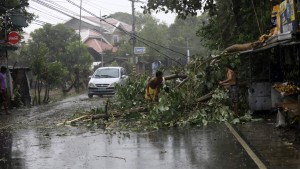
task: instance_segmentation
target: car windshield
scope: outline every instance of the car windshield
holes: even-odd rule
[[[95,78],[118,78],[119,76],[119,70],[117,69],[98,69],[94,75]]]

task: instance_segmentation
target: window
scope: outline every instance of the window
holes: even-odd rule
[[[113,35],[113,41],[114,45],[117,45],[119,41],[119,39],[118,35]]]
[[[119,75],[119,69],[98,69],[94,76],[96,78],[117,78],[121,77]]]

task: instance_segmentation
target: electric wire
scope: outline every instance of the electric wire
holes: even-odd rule
[[[181,63],[165,54],[161,52],[157,49],[150,45],[145,42],[144,41],[146,41],[153,44],[169,50],[175,53],[178,53],[185,56],[187,55],[181,53],[177,51],[175,51],[166,47],[155,43],[144,38],[140,37],[136,35],[134,35],[129,32],[114,25],[108,22],[102,18],[85,9],[86,8],[81,8],[84,11],[99,19],[112,26],[122,31],[126,34],[140,39],[137,40],[139,41],[155,51],[172,60],[181,65]],[[56,9],[55,6],[52,5],[44,2],[40,0],[31,0],[34,1],[34,2],[46,7],[63,14],[72,18],[74,17],[67,13],[66,12],[66,11],[62,9]],[[66,1],[79,8],[80,8],[79,6],[73,2],[69,0],[66,0]],[[145,40],[143,41],[141,40]]]
[[[46,24],[42,24],[37,22],[32,22],[32,24],[35,24],[40,26],[44,26]]]
[[[133,35],[134,37],[139,38],[143,40],[153,44],[160,47],[168,50],[181,55],[184,56],[186,56],[186,54],[180,52],[172,49],[166,46],[161,45],[146,39],[137,35]],[[74,5],[78,7],[79,7],[78,5],[73,2],[70,4],[74,3],[72,4]],[[89,13],[91,12],[84,11],[92,15],[96,15],[91,13]],[[139,1],[135,1],[138,2],[144,3],[146,2]],[[98,5],[94,3],[92,3],[95,5]],[[128,32],[126,32],[130,34],[132,33]],[[90,0],[86,0],[88,1]],[[112,26],[114,26],[113,24]],[[125,29],[124,31],[126,31]]]
[[[106,2],[102,2],[102,3],[110,4],[114,6],[124,7],[128,7],[124,5],[120,5],[116,3],[114,3],[110,2],[112,1],[108,2],[107,1],[107,0],[106,1]],[[90,1],[94,1],[92,0],[87,0],[85,1],[93,3]],[[100,3],[101,3],[101,2],[100,2]]]
[[[54,18],[59,19],[63,21],[67,21],[56,16],[54,16],[45,12],[42,11],[34,7],[30,6],[29,7],[29,8],[33,8],[32,9],[42,13],[46,15],[50,16]]]
[[[58,4],[50,0],[43,0],[46,1],[51,4],[55,6],[61,8],[59,9],[70,13],[71,14],[76,15],[74,16],[79,15],[77,13],[73,11]]]
[[[128,34],[130,36],[135,36],[133,37],[139,38],[145,40],[144,38],[140,38],[139,36],[131,34],[131,33],[112,24],[108,22],[104,19],[100,17],[99,17],[91,12],[82,7],[79,6],[70,0],[65,0],[68,2],[77,7],[82,9],[84,11],[95,17],[108,24],[120,30],[126,34]],[[145,42],[141,40],[138,40],[150,48],[161,54],[166,57],[170,59],[171,60],[172,60],[180,65],[182,65],[181,63],[165,54],[161,52],[157,49],[153,47]],[[147,41],[153,44],[159,45],[155,43],[148,40],[145,41]],[[171,50],[168,48],[167,48],[167,49]],[[186,56],[185,54],[184,56]]]
[[[44,24],[50,24],[50,23],[39,20],[33,20],[36,22]]]
[[[185,56],[187,55],[180,52],[174,50],[162,45],[158,44],[146,39],[141,37],[137,35],[134,35],[127,31],[123,29],[121,29],[110,23],[106,21],[102,18],[99,17],[93,13],[89,11],[84,8],[82,8],[82,10],[88,13],[93,16],[98,18],[108,24],[124,32],[130,36],[134,36],[133,37],[141,39],[155,45],[165,49],[169,50],[173,52],[181,55]],[[40,0],[33,0],[33,1],[37,2],[35,1],[41,2],[38,4],[45,4],[47,8],[50,4],[44,3]],[[66,0],[66,1],[79,8],[81,7],[79,6],[73,2],[69,0]],[[55,9],[55,10],[64,14],[66,13],[62,11],[59,11],[63,9],[57,10],[59,9]],[[79,15],[73,12],[74,15],[77,16]],[[71,17],[73,16],[71,16],[67,14],[66,14],[67,16]],[[52,10],[53,7],[50,6]],[[53,4],[57,4],[55,3],[53,2]],[[142,41],[140,40],[139,40],[140,42]],[[48,1],[50,0],[45,0]],[[59,4],[58,6],[60,6]]]
[[[103,9],[107,11],[115,13],[117,11],[113,11],[107,8],[101,6],[93,2],[89,1],[85,2],[82,3],[89,5],[87,6],[89,6],[93,7],[97,9],[98,9],[100,8],[96,8],[96,6],[101,7],[101,11]],[[88,4],[89,3],[91,4]]]
[[[58,12],[71,18],[75,17],[63,11],[57,9],[51,5],[40,0],[31,0],[34,2],[38,4],[46,7],[54,11]]]

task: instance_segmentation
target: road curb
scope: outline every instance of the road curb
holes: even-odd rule
[[[225,123],[226,126],[229,130],[235,137],[248,154],[258,167],[260,169],[268,169],[268,168],[260,159],[250,147],[246,142],[234,128],[230,123],[226,122]]]

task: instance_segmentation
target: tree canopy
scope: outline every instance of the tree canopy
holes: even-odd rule
[[[144,10],[144,13],[151,13],[153,10],[157,12],[163,12],[168,13],[170,12],[177,13],[179,17],[185,18],[186,16],[190,15],[194,16],[198,14],[201,10],[206,9],[214,10],[215,6],[214,0],[181,0],[177,1],[171,0],[163,0],[165,1],[157,0],[148,0],[147,5],[143,6]]]
[[[34,16],[33,14],[28,12],[25,7],[29,6],[28,0],[2,0],[0,3],[0,21],[5,19],[5,14],[8,19],[7,30],[22,30],[22,27],[14,26],[11,21],[11,15],[15,15],[16,14],[20,15],[25,16],[26,22],[29,23],[31,22]],[[6,22],[1,22],[0,28],[4,28],[4,23]]]
[[[90,73],[89,71],[93,58],[89,53],[86,46],[81,42],[79,44],[79,37],[76,32],[72,29],[67,27],[62,24],[54,25],[46,24],[41,28],[34,31],[31,35],[32,39],[29,41],[28,45],[24,45],[22,49],[23,64],[29,65],[32,69],[34,74],[36,77],[36,87],[39,91],[37,92],[40,93],[40,89],[42,84],[46,85],[45,89],[46,89],[44,101],[46,103],[49,99],[49,91],[52,87],[56,87],[61,86],[64,92],[66,83],[73,84],[72,86],[75,86],[76,90],[79,89],[79,85],[85,87],[87,78]],[[40,103],[40,96],[38,96],[38,103]],[[22,63],[18,63],[21,65]]]
[[[163,1],[159,0],[149,0],[146,6],[143,7],[145,12],[147,13],[163,11],[176,13],[181,18],[186,18],[190,15],[206,15],[208,18],[199,24],[205,25],[199,29],[197,35],[204,37],[208,43],[207,46],[211,49],[222,49],[234,43],[242,43],[256,40],[262,34],[268,32],[272,6],[271,2],[267,0],[260,1],[248,0],[183,0],[176,3],[172,0],[167,0]],[[191,26],[198,26],[194,24]]]

